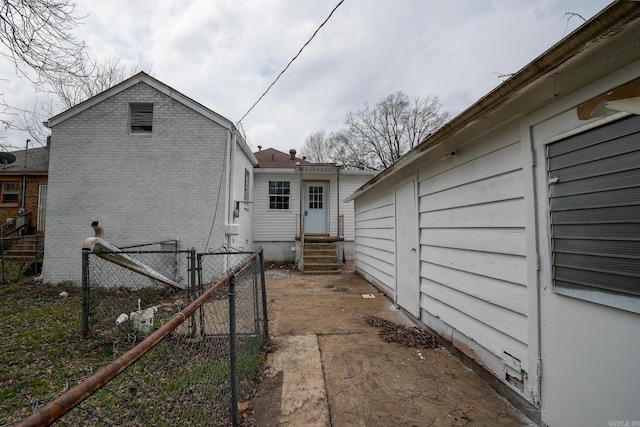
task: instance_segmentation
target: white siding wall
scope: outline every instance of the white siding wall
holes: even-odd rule
[[[403,175],[418,171],[420,255],[420,282],[414,285],[420,289],[421,321],[449,339],[461,350],[507,382],[503,359],[512,358],[519,360],[521,371],[510,371],[511,376],[526,378],[528,369],[528,307],[523,172],[519,125],[510,124],[468,145],[460,145],[457,157],[441,160],[439,154],[405,169]],[[400,178],[356,199],[356,267],[360,274],[394,297],[396,292],[394,189]],[[520,385],[512,385],[517,391],[525,394]]]
[[[354,203],[353,201],[346,203],[343,201],[371,178],[374,175],[363,175],[359,174],[355,175],[349,175],[347,171],[341,172],[340,179],[340,193],[338,198],[340,202],[340,215],[344,215],[344,237],[345,241],[354,241],[355,235],[355,218]],[[334,213],[332,223],[332,230],[337,230],[337,225],[333,225],[335,221],[335,215]]]
[[[256,242],[263,241],[294,241],[296,233],[296,217],[299,213],[299,185],[298,187],[299,176],[294,173],[284,173],[274,174],[256,173],[254,191],[255,191],[254,202],[255,209],[254,214],[254,239]],[[269,181],[290,181],[291,191],[288,210],[273,210],[269,209],[269,195],[268,191]]]
[[[392,190],[384,193],[378,192],[373,196],[361,197],[355,200],[355,242],[356,246],[355,261],[356,270],[369,281],[379,286],[391,296],[395,295],[395,251],[394,200]]]
[[[495,132],[465,148],[460,148],[458,156],[443,161],[439,159],[420,169],[419,188],[421,283],[421,302],[423,322],[437,331],[451,335],[452,342],[462,342],[460,349],[496,373],[505,382],[502,361],[505,353],[519,360],[523,372],[528,369],[527,277],[522,159],[522,150],[519,141],[519,127],[512,126],[499,134]]]
[[[296,254],[290,250],[295,243],[295,238],[298,232],[300,193],[300,174],[294,170],[288,171],[270,171],[266,169],[255,172],[254,239],[257,245],[261,245],[265,250],[265,258],[275,260],[294,260]],[[322,173],[311,173],[307,171],[303,176],[303,180],[328,180],[329,234],[333,236],[337,236],[338,226],[338,203],[339,205],[339,214],[344,217],[344,236],[346,245],[354,241],[355,234],[354,215],[354,202],[343,202],[346,198],[373,176],[372,174],[340,172],[339,194],[336,174],[334,171]],[[269,181],[289,181],[291,185],[290,207],[288,211],[280,210],[269,210],[269,204],[268,185]]]
[[[144,84],[140,83],[57,125],[52,131],[46,228],[47,234],[43,272],[45,281],[58,282],[68,280],[79,283],[81,276],[81,246],[85,238],[93,235],[90,223],[97,219],[105,225],[107,240],[120,245],[179,238],[181,248],[203,250],[211,229],[228,136],[227,130],[190,109]],[[153,131],[151,135],[129,134],[129,102],[150,102],[154,104]],[[224,192],[220,198],[209,246],[215,248],[225,243],[224,228],[227,209]]]
[[[252,202],[254,193],[253,186],[254,182],[253,169],[253,165],[250,160],[240,146],[237,146],[235,151],[233,175],[232,181],[233,193],[231,209],[235,209],[235,201],[245,201],[250,203],[240,203],[238,211],[239,216],[235,218],[231,214],[232,222],[239,225],[239,235],[231,236],[231,245],[236,248],[240,248],[249,251],[253,250],[253,211],[254,207]],[[244,188],[245,182],[245,171],[249,171],[249,190],[248,199],[245,200]]]

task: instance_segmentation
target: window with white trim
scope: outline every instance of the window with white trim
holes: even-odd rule
[[[2,203],[19,203],[20,186],[20,182],[4,182],[2,185]]]
[[[269,181],[269,209],[274,210],[289,210],[290,194],[290,181]]]

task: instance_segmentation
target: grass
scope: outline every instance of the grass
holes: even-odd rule
[[[91,366],[94,372],[114,360],[113,342],[119,340],[122,344],[118,350],[117,357],[130,347],[126,343],[129,324],[116,327],[113,321],[119,311],[110,312],[106,318],[111,320],[86,339],[81,337],[81,289],[67,285],[53,286],[28,282],[0,285],[0,396],[0,426],[22,419],[31,414],[30,401],[36,398],[44,404],[58,396],[65,390],[64,379],[71,388],[89,374],[84,368]],[[102,413],[106,419],[116,414],[131,417],[130,421],[146,415],[142,410],[153,411],[151,418],[159,417],[158,425],[175,425],[183,420],[198,420],[203,410],[212,411],[221,416],[228,416],[229,377],[228,340],[221,336],[218,341],[209,339],[199,342],[190,342],[183,337],[171,335],[128,369],[126,377],[109,384],[109,389],[118,390],[116,395],[112,391],[98,392],[82,405]],[[241,337],[238,349],[238,375],[241,387],[255,380],[260,367],[267,356],[258,354],[262,343],[261,337]],[[94,309],[99,311],[104,308],[110,293],[116,295],[118,304],[132,299],[133,295],[113,290],[109,292],[92,291],[91,300],[98,302]],[[146,291],[141,294],[145,307],[162,299],[156,292]],[[120,402],[126,403],[124,415],[118,410]],[[61,425],[79,422],[65,417]],[[163,307],[172,316],[176,306]],[[59,296],[64,290],[68,297]],[[214,405],[213,400],[223,402]]]
[[[64,389],[62,382],[65,378],[78,378],[86,375],[85,366],[92,366],[94,370],[109,363],[112,359],[111,342],[107,345],[95,340],[81,338],[80,331],[81,296],[80,290],[69,286],[53,286],[24,282],[19,283],[0,285],[0,338],[0,405],[0,423],[8,417],[23,417],[30,414],[29,403],[32,399],[46,400],[61,393]],[[67,297],[58,296],[63,291],[68,293]]]

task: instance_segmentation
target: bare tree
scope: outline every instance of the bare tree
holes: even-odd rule
[[[346,128],[338,134],[333,135],[330,139],[333,149],[337,154],[334,160],[346,166],[352,165],[367,169],[381,169],[386,168],[440,127],[449,119],[449,113],[441,111],[441,105],[437,97],[417,98],[411,101],[407,95],[400,91],[386,97],[373,107],[366,104],[363,110],[354,113],[350,112],[346,115],[345,122]]]
[[[337,132],[331,133],[327,139],[327,144],[330,148],[332,155],[332,161],[342,166],[346,169],[351,169],[374,170],[378,169],[377,155],[373,152],[364,144],[354,144],[355,136],[350,134],[347,128]]]
[[[317,130],[306,137],[304,145],[301,151],[301,154],[306,157],[309,161],[317,163],[326,163],[331,162],[332,154],[325,138],[325,130]]]
[[[72,107],[104,91],[130,77],[139,71],[136,66],[128,70],[123,66],[120,59],[114,58],[108,59],[103,62],[95,61],[87,58],[82,65],[82,70],[84,72],[80,75],[70,74],[57,74],[47,79],[47,84],[50,93],[54,95],[62,108],[67,109]]]
[[[4,107],[5,113],[10,115],[12,119],[5,124],[7,128],[23,131],[29,134],[31,140],[44,145],[49,132],[42,124],[49,118],[86,100],[121,82],[137,72],[137,67],[133,67],[127,71],[119,59],[110,59],[103,62],[98,62],[86,57],[82,70],[87,71],[80,74],[52,73],[42,77],[41,82],[34,86],[36,91],[33,103],[27,106],[21,107],[10,106],[4,100],[0,98],[0,107]]]
[[[16,67],[18,74],[35,81],[61,73],[77,75],[82,75],[85,71],[85,44],[76,40],[71,31],[77,26],[82,18],[75,15],[76,4],[69,0],[5,0],[0,5],[0,43],[5,46],[0,51],[0,55],[13,61]],[[33,70],[36,76],[34,80],[28,70]]]

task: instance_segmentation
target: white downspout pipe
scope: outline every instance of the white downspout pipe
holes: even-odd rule
[[[233,213],[235,208],[233,199],[234,195],[234,174],[235,170],[234,166],[235,160],[235,154],[237,142],[237,135],[235,129],[231,128],[230,131],[230,135],[228,140],[229,146],[229,165],[227,175],[228,173],[228,208],[226,224],[231,224],[234,222]],[[227,247],[232,248],[232,234],[227,234]],[[227,233],[227,226],[225,227],[225,233]]]

